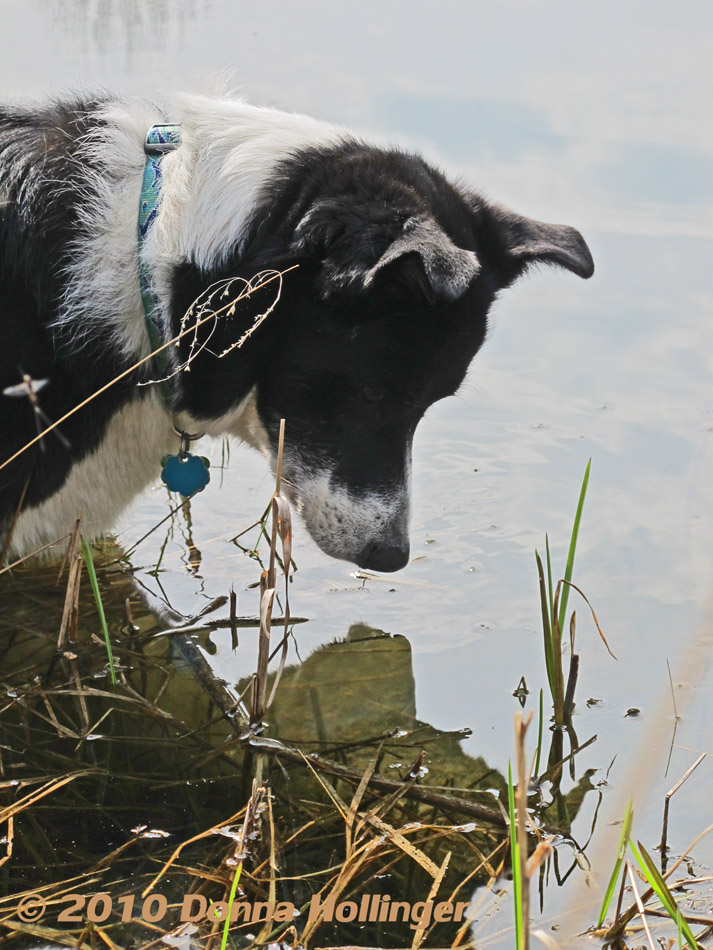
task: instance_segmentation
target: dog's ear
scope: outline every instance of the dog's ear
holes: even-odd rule
[[[368,287],[382,270],[397,261],[407,264],[406,258],[410,255],[417,255],[426,278],[434,295],[439,299],[454,300],[462,296],[482,269],[475,252],[457,247],[433,219],[412,216],[406,222],[400,235],[393,240],[376,263],[365,272],[363,286]]]
[[[571,271],[582,278],[590,278],[594,271],[594,263],[588,247],[581,234],[573,227],[542,222],[522,216],[502,206],[488,205],[487,214],[496,225],[498,241],[504,249],[506,259],[504,268],[508,284],[517,278],[529,264],[541,262],[555,264]]]
[[[338,292],[363,293],[389,268],[397,280],[433,298],[454,300],[463,295],[481,268],[475,252],[458,247],[431,217],[413,216],[399,220],[382,208],[370,213],[351,213],[331,202],[321,202],[312,208],[302,219],[296,229],[293,247],[298,253],[306,251],[320,256],[322,265],[317,287],[325,300]]]

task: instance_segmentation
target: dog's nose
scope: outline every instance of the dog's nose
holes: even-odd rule
[[[385,542],[375,541],[366,546],[355,561],[361,568],[385,572],[392,572],[402,569],[408,562],[410,550],[408,542],[403,547]]]

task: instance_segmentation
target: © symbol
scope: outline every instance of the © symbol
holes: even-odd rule
[[[35,922],[41,919],[45,912],[46,908],[46,901],[42,896],[35,894],[24,897],[19,903],[17,909],[17,917],[24,922]]]

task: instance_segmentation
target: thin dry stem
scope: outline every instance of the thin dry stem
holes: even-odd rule
[[[169,347],[174,346],[189,333],[194,331],[209,320],[213,320],[223,312],[228,311],[230,304],[225,307],[199,320],[192,326],[182,331],[176,336],[160,346],[115,377],[76,406],[50,425],[11,456],[0,464],[0,471],[64,422],[114,385],[150,361]],[[243,299],[277,279],[281,279],[285,274],[295,269],[299,265],[295,265],[281,272],[277,272],[242,295],[239,299]]]
[[[2,548],[0,552],[0,565],[4,564],[9,550],[19,517],[23,509],[27,491],[32,477],[28,477],[24,485],[19,499],[12,518],[7,530]]]
[[[533,714],[532,709],[525,719],[519,711],[515,715],[516,761],[518,780],[515,796],[517,829],[511,829],[510,834],[516,833],[519,844],[520,875],[522,903],[522,950],[529,950],[529,878],[527,871],[528,848],[527,843],[527,798],[529,783],[529,775],[526,764],[525,741],[527,730],[532,720]]]
[[[707,753],[702,753],[699,757],[673,786],[665,796],[663,818],[661,843],[659,845],[659,850],[661,855],[662,869],[665,870],[665,866],[667,850],[667,843],[668,825],[670,801],[673,796],[681,787],[706,757]]]
[[[656,950],[646,917],[645,908],[638,890],[636,879],[630,861],[626,860],[626,866],[627,874],[630,881],[635,901],[651,950]]]

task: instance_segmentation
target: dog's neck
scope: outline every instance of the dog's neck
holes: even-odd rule
[[[167,308],[176,267],[189,260],[207,273],[240,245],[265,187],[279,162],[301,148],[333,143],[345,135],[338,128],[304,116],[253,107],[239,100],[219,100],[196,96],[178,96],[171,108],[171,116],[181,124],[181,147],[162,159],[162,195],[156,218],[145,241],[142,256],[150,268],[154,289],[161,303],[160,322],[168,320]],[[145,325],[136,262],[136,219],[146,161],[144,146],[147,128],[167,121],[167,116],[150,103],[116,100],[98,106],[90,129],[84,133],[79,147],[83,160],[86,192],[92,196],[81,205],[79,226],[66,271],[68,279],[55,323],[61,336],[72,339],[73,348],[102,336],[128,366],[152,352]],[[164,339],[169,326],[162,326]]]

